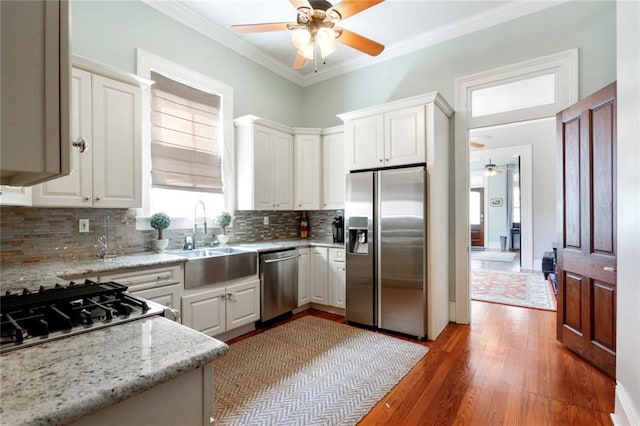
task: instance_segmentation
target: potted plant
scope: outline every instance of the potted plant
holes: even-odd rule
[[[223,210],[216,218],[216,225],[221,228],[223,234],[217,235],[217,239],[220,245],[226,245],[229,240],[229,236],[226,235],[226,227],[230,225],[232,219],[231,215],[227,212]]]
[[[156,252],[164,252],[169,243],[169,239],[163,239],[163,231],[169,227],[171,220],[167,214],[160,212],[152,215],[150,219],[150,224],[152,228],[158,231],[158,239],[152,241],[152,244]]]

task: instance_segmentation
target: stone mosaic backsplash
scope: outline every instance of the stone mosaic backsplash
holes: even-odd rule
[[[98,238],[105,233],[106,222],[105,217],[109,216],[109,245],[112,253],[118,255],[133,254],[152,251],[151,240],[157,238],[156,230],[140,231],[136,229],[135,211],[127,209],[44,208],[3,206],[0,210],[0,264],[25,263],[34,263],[50,261],[67,261],[77,259],[87,259],[95,257],[99,247]],[[276,239],[294,239],[299,237],[300,211],[235,211],[232,226],[226,230],[232,243],[266,241]],[[327,238],[332,236],[331,223],[338,212],[334,210],[308,212],[310,233],[310,238]],[[164,237],[170,239],[169,249],[182,249],[186,235],[193,235],[193,229],[173,229],[171,227],[164,231]],[[210,229],[206,236],[199,235],[197,246],[208,246],[215,242],[215,235],[220,234],[220,229]],[[79,233],[78,228],[78,219],[90,219],[90,228],[88,233]],[[269,217],[269,225],[264,225],[264,216]]]

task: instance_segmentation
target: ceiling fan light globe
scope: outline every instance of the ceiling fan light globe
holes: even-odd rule
[[[335,41],[336,39],[336,34],[332,29],[325,27],[318,29],[316,37],[321,53],[323,59],[330,55],[332,53],[336,51]]]
[[[302,52],[309,47],[313,45],[312,38],[311,34],[307,28],[300,28],[295,30],[291,31],[292,35],[292,40],[294,45],[298,50],[298,51]]]
[[[315,44],[311,43],[309,45],[300,50],[298,50],[298,54],[302,56],[307,59],[311,59],[310,60],[314,59],[314,45]]]

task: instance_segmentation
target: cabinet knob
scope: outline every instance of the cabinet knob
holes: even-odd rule
[[[101,197],[96,197],[95,199],[96,201],[100,201],[101,199]]]
[[[379,159],[379,162],[383,163],[381,162],[385,161],[383,159]]]
[[[387,158],[384,160],[388,162],[388,161],[391,159]]]
[[[89,196],[85,196],[84,199],[84,201],[90,201],[90,197]]]
[[[89,147],[89,144],[81,137],[79,137],[79,138],[72,142],[72,146],[78,149],[80,153],[83,153],[87,151]]]

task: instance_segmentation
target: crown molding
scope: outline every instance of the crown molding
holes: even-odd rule
[[[175,0],[158,1],[154,0],[141,0],[142,2],[188,27],[202,34],[296,84],[305,87],[336,77],[340,75],[387,61],[448,40],[498,25],[502,23],[559,5],[569,0],[534,1],[522,0],[500,6],[488,11],[477,14],[407,40],[387,46],[382,54],[373,58],[365,56],[339,65],[325,66],[316,72],[305,75],[279,62],[233,33],[201,17]]]
[[[317,73],[304,76],[302,86],[306,87],[319,82],[336,77],[343,74],[374,65],[441,43],[445,41],[478,31],[562,4],[569,0],[539,1],[533,1],[521,0],[513,3],[506,4],[485,12],[477,14],[450,24],[419,35],[415,37],[386,47],[382,54],[376,57],[363,57],[334,66],[325,66]]]
[[[271,57],[233,33],[207,20],[174,0],[159,1],[155,0],[142,0],[140,1],[184,25],[192,29],[266,68],[280,76],[302,86],[303,80],[302,75],[294,70],[289,66],[284,65]]]

